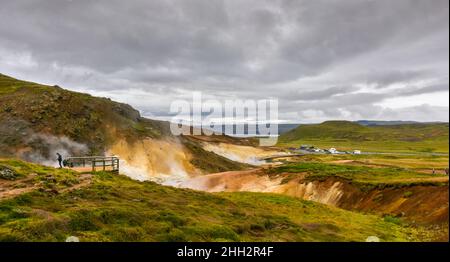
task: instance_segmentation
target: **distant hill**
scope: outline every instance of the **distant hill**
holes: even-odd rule
[[[418,150],[425,151],[441,151],[448,152],[449,127],[449,123],[408,123],[381,125],[377,124],[373,125],[363,125],[357,122],[343,121],[329,121],[319,124],[308,124],[302,125],[280,136],[279,140],[281,144],[314,142],[316,144],[331,146],[336,145],[346,147],[345,144],[370,145],[373,149],[377,144],[381,147],[385,147],[389,146],[394,147],[398,146],[398,150],[412,147],[419,146]]]
[[[358,123],[346,121],[328,121],[320,124],[312,124],[302,125],[282,135],[280,139],[287,140],[291,140],[313,138],[318,139],[322,138],[343,139],[347,139],[359,141],[377,141],[388,140],[411,141],[420,141],[429,139],[442,138],[448,137],[449,133],[449,123],[433,123],[429,124],[425,123],[378,125],[370,125],[366,126]]]
[[[387,121],[369,120],[359,120],[355,122],[357,123],[365,126],[377,126],[381,125],[382,126],[393,125],[412,124],[416,124],[420,122],[412,121]]]
[[[209,129],[214,130],[212,131],[223,133],[230,136],[235,136],[239,137],[246,136],[250,136],[255,135],[255,133],[249,133],[248,129],[248,125],[244,124],[237,125],[233,125],[229,124],[230,125],[219,125]],[[299,124],[278,124],[278,134],[282,134],[287,132],[299,126]],[[261,134],[260,133],[257,127],[256,129],[256,136]],[[226,132],[227,129],[233,130],[233,132]],[[243,129],[243,132],[237,132],[237,130]]]
[[[369,120],[358,120],[360,121],[356,121],[356,123],[366,126],[385,126],[396,125],[415,124],[429,124],[444,123],[442,122],[426,122],[408,121],[387,121]]]
[[[298,124],[279,124],[278,126],[279,134],[283,134],[298,127],[300,125]]]

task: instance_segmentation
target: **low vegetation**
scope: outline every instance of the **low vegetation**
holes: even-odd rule
[[[288,158],[291,162],[312,162],[335,163],[339,162],[346,163],[350,165],[361,165],[374,168],[381,167],[398,167],[417,171],[424,170],[432,170],[433,168],[437,170],[445,170],[449,165],[449,159],[448,155],[400,155],[402,154],[386,155],[381,154],[373,155],[360,155],[344,154],[340,155],[322,154],[311,154]],[[277,162],[280,159],[276,159]]]
[[[72,187],[77,184],[79,174],[63,169],[55,169],[13,160],[6,160],[0,162],[23,174],[29,176],[34,173],[36,182],[46,180],[47,186],[57,188],[52,191],[34,190],[14,197],[0,200],[0,241],[63,241],[69,236],[77,236],[82,241],[364,241],[369,236],[377,236],[383,241],[407,241],[428,240],[434,237],[420,228],[416,228],[374,215],[365,215],[295,198],[280,195],[256,193],[227,193],[211,194],[195,191],[162,186],[151,182],[138,182],[121,175],[106,173],[95,173],[90,184],[65,192],[64,187]],[[53,179],[47,179],[49,174]]]

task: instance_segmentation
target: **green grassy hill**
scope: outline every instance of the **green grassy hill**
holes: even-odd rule
[[[48,86],[19,80],[0,74],[0,156],[20,157],[34,162],[35,155],[54,158],[50,153],[49,143],[58,138],[54,143],[58,146],[65,144],[75,149],[80,148],[82,144],[88,146],[83,155],[102,155],[114,142],[118,137],[124,138],[130,143],[146,138],[160,139],[171,136],[169,122],[156,121],[141,117],[138,111],[126,104],[115,102],[107,98],[94,97],[88,94],[69,91],[57,86]],[[245,165],[234,162],[204,150],[194,142],[181,138],[187,149],[192,151],[193,155],[192,163],[197,167],[208,172],[216,172],[243,169]],[[78,152],[68,152],[70,153],[81,154]]]
[[[417,227],[411,227],[395,219],[347,211],[329,206],[280,195],[256,193],[226,193],[212,194],[189,190],[162,186],[151,182],[137,182],[125,176],[105,173],[96,173],[92,176],[86,177],[72,171],[61,169],[56,169],[4,158],[0,163],[0,169],[12,170],[13,176],[8,179],[0,178],[3,190],[0,194],[0,241],[63,241],[69,236],[77,236],[82,241],[364,241],[369,236],[377,236],[383,241],[405,241],[428,240],[434,237]],[[13,196],[5,197],[4,191],[9,188],[13,191],[19,189],[24,191]]]
[[[448,152],[449,132],[449,123],[436,123],[389,125],[383,126],[379,125],[375,126],[364,126],[354,122],[344,121],[328,121],[320,124],[301,125],[295,129],[281,135],[279,141],[280,145],[295,146],[303,144],[307,144],[322,147],[336,147],[342,150],[346,150],[357,149],[369,151],[426,152]]]
[[[395,167],[372,167],[357,165],[334,164],[310,161],[306,162],[289,163],[269,169],[273,175],[282,174],[294,174],[293,176],[289,176],[285,179],[285,183],[299,174],[307,174],[307,179],[312,181],[325,179],[330,177],[343,179],[364,190],[375,188],[393,188],[408,187],[418,185],[424,186],[431,185],[448,187],[448,182],[444,179],[448,177],[443,174],[435,174],[435,175],[417,172],[410,169]]]
[[[42,132],[58,136],[65,136],[77,142],[87,144],[92,154],[102,153],[107,145],[111,143],[115,135],[123,135],[130,139],[135,139],[143,136],[158,137],[168,132],[167,123],[149,120],[141,118],[139,112],[128,105],[112,101],[106,98],[94,97],[86,94],[69,91],[56,86],[48,86],[22,81],[0,74],[0,129],[4,135],[1,139],[0,145],[7,145],[13,148],[24,144],[23,139],[34,132]]]

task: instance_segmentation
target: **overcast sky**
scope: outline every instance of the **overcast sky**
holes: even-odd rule
[[[192,90],[201,91],[207,98],[228,99],[233,98],[252,99],[279,98],[280,119],[295,122],[318,122],[330,119],[358,120],[363,119],[435,121],[449,121],[449,0],[443,0],[241,0],[161,0],[157,1],[139,0],[73,0],[3,0],[0,5],[0,73],[28,80],[52,85],[57,84],[65,88],[107,97],[130,104],[147,116],[155,118],[167,118],[170,102],[175,99],[190,97]]]

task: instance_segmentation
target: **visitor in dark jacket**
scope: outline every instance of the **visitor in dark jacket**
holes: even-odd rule
[[[62,168],[62,162],[63,160],[61,154],[57,153],[56,152],[58,162],[59,164],[59,168]]]

